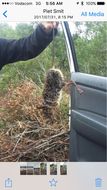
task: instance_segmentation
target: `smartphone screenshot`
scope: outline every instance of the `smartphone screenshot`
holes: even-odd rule
[[[52,0],[1,0],[0,3],[0,190],[89,190],[107,190],[107,113],[106,108],[107,104],[106,100],[107,84],[107,2],[102,0],[87,1],[65,0],[60,1]]]

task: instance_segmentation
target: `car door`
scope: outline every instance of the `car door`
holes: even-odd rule
[[[72,36],[70,30],[69,23],[65,22],[63,26],[65,35],[68,55],[71,74],[71,80],[75,81],[77,85],[79,85],[83,92],[82,94],[79,94],[74,85],[71,87],[70,110],[70,138],[69,155],[70,161],[106,161],[106,127],[107,129],[106,122],[106,92],[107,78],[105,77],[97,76],[90,74],[83,73],[79,72],[79,68],[76,56],[76,53],[74,45]]]

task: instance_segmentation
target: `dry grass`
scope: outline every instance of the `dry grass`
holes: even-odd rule
[[[42,106],[43,101],[42,96],[42,92],[40,88],[34,83],[30,80],[26,80],[15,88],[12,86],[10,86],[7,93],[4,97],[0,97],[0,125],[2,126],[0,129],[0,161],[67,161],[68,159],[69,138],[68,121],[67,113],[68,99],[64,97],[60,107],[54,107],[52,111],[52,117],[46,118],[43,111]],[[66,108],[66,110],[63,109]]]

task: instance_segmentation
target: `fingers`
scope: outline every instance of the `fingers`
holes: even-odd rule
[[[51,31],[51,30],[56,28],[56,30],[59,24],[59,22],[42,22],[41,25],[46,31]]]
[[[52,22],[53,28],[57,28],[59,24],[59,22]]]

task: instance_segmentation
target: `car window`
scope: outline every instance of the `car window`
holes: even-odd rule
[[[80,72],[91,74],[102,76],[106,76],[106,72],[107,68],[106,64],[107,60],[107,33],[106,35],[107,27],[107,22],[76,22],[72,24],[69,24],[71,33],[72,33],[75,49]]]

